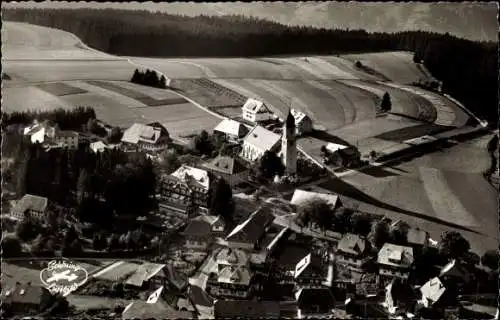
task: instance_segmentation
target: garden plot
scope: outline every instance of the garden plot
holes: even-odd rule
[[[25,61],[2,60],[2,66],[5,70],[4,71],[15,79],[22,80],[28,82],[38,82],[80,80],[129,80],[134,70],[133,65],[124,60],[45,60],[35,61],[37,60]]]
[[[32,86],[28,86],[26,87],[18,87],[2,88],[2,110],[8,112],[20,111],[37,110],[51,110],[59,108],[72,109],[73,105],[63,99]]]
[[[72,95],[77,94],[85,93],[89,92],[85,90],[77,87],[72,86],[68,84],[60,82],[55,82],[57,83],[48,83],[37,85],[38,88],[53,95],[58,96]]]
[[[408,84],[417,81],[421,78],[427,78],[426,73],[422,72],[413,61],[412,53],[408,52],[382,52],[380,53],[375,53],[353,54],[343,55],[342,57],[353,62],[360,61],[363,65],[380,73],[395,82]]]
[[[148,107],[165,106],[176,104],[181,104],[186,102],[184,99],[176,95],[174,97],[172,93],[171,98],[161,99],[158,100],[140,92],[141,87],[139,86],[134,90],[118,85],[114,83],[102,81],[97,81],[91,80],[86,82],[91,85],[100,87],[107,90],[111,91],[138,101]]]

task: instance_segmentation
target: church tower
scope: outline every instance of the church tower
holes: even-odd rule
[[[296,130],[295,119],[290,109],[283,128],[281,155],[282,153],[282,161],[285,167],[285,174],[288,176],[292,176],[296,174],[297,168],[297,158],[296,135]]]

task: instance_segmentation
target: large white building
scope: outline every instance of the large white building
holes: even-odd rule
[[[313,124],[311,118],[305,114],[305,113],[295,109],[291,109],[291,113],[294,118],[295,122],[296,134],[298,135],[302,135],[311,132],[313,129]]]
[[[165,127],[160,124],[156,122],[155,123],[145,124],[134,123],[131,127],[124,131],[121,141],[125,147],[129,147],[138,148],[142,149],[146,151],[160,151],[168,147],[169,138],[169,134]]]
[[[79,142],[79,136],[78,132],[61,130],[57,124],[53,125],[49,124],[50,123],[46,121],[41,123],[37,122],[25,128],[23,132],[25,136],[29,136],[31,143],[39,143],[45,146],[66,148],[74,150],[78,148]]]
[[[224,119],[214,128],[214,133],[219,133],[223,135],[228,141],[233,142],[237,142],[241,139],[248,133],[249,129],[243,124],[237,121],[230,119]]]
[[[251,98],[249,98],[243,106],[242,109],[242,115],[243,119],[251,122],[256,123],[269,120],[273,118],[273,114],[265,104],[261,101]]]
[[[262,157],[266,151],[277,151],[279,147],[280,135],[277,134],[257,125],[252,129],[244,139],[243,142],[242,150],[240,155],[241,157],[250,161],[255,161]]]

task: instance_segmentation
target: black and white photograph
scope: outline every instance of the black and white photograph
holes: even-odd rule
[[[1,11],[1,319],[15,319],[499,319],[500,230],[499,225],[499,117],[498,2],[171,2],[3,1]]]

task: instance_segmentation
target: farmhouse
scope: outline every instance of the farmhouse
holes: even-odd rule
[[[48,200],[47,198],[34,195],[26,194],[17,202],[12,210],[12,216],[18,219],[23,220],[27,216],[37,219],[42,219],[44,216],[47,209],[48,204]]]
[[[60,130],[58,124],[51,125],[49,121],[45,121],[40,123],[36,122],[32,125],[24,128],[24,135],[29,136],[32,143],[38,143],[53,147],[54,146],[58,147],[67,148],[73,150],[77,149],[79,144],[79,133],[72,131],[66,131]]]
[[[224,231],[225,225],[224,221],[218,216],[203,215],[197,217],[192,220],[181,234],[185,237],[186,241],[186,247],[190,249],[199,250],[205,251],[213,242],[216,235],[220,235]]]
[[[355,272],[362,272],[362,268],[363,264],[367,261],[368,257],[368,244],[366,240],[357,235],[348,233],[346,233],[339,242],[337,248],[336,257],[339,264],[347,266],[351,270]]]
[[[23,313],[24,315],[34,313],[38,313],[50,305],[52,300],[52,296],[46,288],[29,284],[22,284],[18,282],[14,287],[6,288],[2,287],[1,295],[2,309],[7,308],[15,314],[18,313]]]
[[[227,141],[233,142],[237,142],[245,136],[249,131],[247,127],[243,124],[237,121],[230,119],[224,119],[214,128],[214,133],[218,133],[224,136]]]
[[[351,167],[356,166],[359,162],[361,158],[361,154],[356,148],[352,146],[348,146],[332,143],[328,143],[326,147],[326,153],[325,161],[327,164],[331,164],[338,167]]]
[[[131,127],[124,131],[121,141],[123,145],[126,149],[132,148],[137,149],[142,149],[146,151],[160,151],[167,148],[169,140],[169,134],[165,127],[164,127],[158,122],[147,124],[134,123]]]
[[[167,280],[167,274],[165,271],[165,264],[145,263],[140,265],[136,271],[129,277],[125,284],[133,287],[142,288],[157,288],[166,284]]]
[[[273,115],[267,106],[261,101],[251,98],[249,98],[243,106],[242,109],[242,117],[246,120],[255,123],[266,121],[272,119]]]
[[[301,135],[311,132],[313,128],[312,126],[312,122],[311,118],[304,113],[300,111],[295,109],[290,109],[291,113],[295,120],[295,122],[296,134],[300,136]]]
[[[274,219],[274,216],[264,208],[260,208],[254,212],[243,222],[238,225],[230,232],[226,238],[228,245],[233,248],[239,248],[249,250],[259,250],[259,247],[266,233],[266,231]]]
[[[170,175],[163,175],[160,179],[159,185],[160,197],[160,207],[168,211],[173,211],[183,215],[189,215],[197,210],[201,212],[208,213],[209,199],[209,176],[207,171],[185,165],[182,165],[179,169]]]
[[[228,156],[218,156],[211,161],[207,163],[203,164],[203,168],[212,173],[214,176],[222,178],[232,187],[242,182],[247,180],[249,171],[246,167],[241,159]]]
[[[327,288],[303,288],[296,292],[295,296],[297,303],[297,319],[312,318],[334,318],[334,314],[335,300],[331,291]]]
[[[383,277],[390,279],[396,277],[404,279],[408,279],[410,269],[414,261],[413,250],[411,247],[403,246],[387,243],[385,243],[378,253],[377,263],[379,264],[379,274]]]
[[[266,129],[260,126],[255,126],[248,134],[244,139],[243,142],[242,150],[240,155],[241,157],[250,161],[255,161],[262,157],[266,151],[277,151],[281,137],[277,134]]]
[[[323,200],[327,203],[334,208],[337,208],[341,206],[341,203],[338,195],[332,194],[314,192],[298,189],[296,189],[290,201],[291,205],[299,206],[313,199],[319,199]]]

